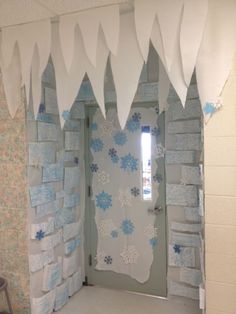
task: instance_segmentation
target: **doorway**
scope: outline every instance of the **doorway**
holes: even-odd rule
[[[166,238],[165,174],[163,144],[164,142],[164,114],[159,115],[158,108],[153,104],[145,104],[134,105],[130,112],[125,129],[121,130],[118,121],[116,109],[113,105],[107,107],[106,120],[97,106],[88,106],[86,114],[85,150],[86,154],[86,181],[87,188],[85,224],[86,252],[86,274],[88,284],[101,286],[159,296],[166,297],[166,275],[167,267]]]

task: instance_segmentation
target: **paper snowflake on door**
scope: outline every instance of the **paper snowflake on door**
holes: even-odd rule
[[[110,182],[110,175],[108,174],[104,171],[99,171],[98,174],[98,181],[104,185]]]
[[[96,207],[97,207],[104,210],[105,212],[108,208],[112,207],[112,196],[107,193],[104,191],[103,191],[97,195],[96,196]]]
[[[121,208],[130,207],[132,206],[132,197],[129,190],[128,189],[126,190],[119,190],[118,195],[118,200],[120,203]]]
[[[98,230],[101,235],[101,236],[105,237],[106,236],[111,236],[111,233],[115,230],[117,229],[112,219],[103,219],[105,220],[101,220],[98,226]]]
[[[122,157],[121,158],[121,164],[120,168],[124,170],[125,171],[129,172],[129,171],[133,172],[137,170],[138,170],[138,159],[134,158],[134,155],[133,157],[130,153]]]
[[[124,263],[127,264],[133,264],[137,263],[137,260],[140,255],[139,254],[135,247],[136,246],[130,245],[126,247],[125,247],[123,251],[120,255],[121,256]]]
[[[145,228],[144,233],[144,235],[149,239],[155,238],[157,235],[157,228],[150,224]]]

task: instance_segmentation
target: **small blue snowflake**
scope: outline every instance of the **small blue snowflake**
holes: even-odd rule
[[[163,180],[163,176],[161,174],[157,173],[153,176],[153,181],[156,182],[161,183]]]
[[[40,241],[41,240],[45,237],[45,232],[41,229],[38,231],[37,232],[35,238]]]
[[[79,163],[79,158],[78,157],[74,157],[74,163],[78,165]]]
[[[141,119],[141,113],[137,112],[135,112],[132,116],[133,121],[139,122]]]
[[[173,248],[175,252],[175,253],[180,254],[181,252],[181,246],[176,244],[176,245],[173,246]]]
[[[133,171],[138,170],[138,159],[134,158],[129,152],[129,154],[124,156],[125,157],[121,157],[121,164],[120,168],[124,170],[124,171],[128,171],[135,172]]]
[[[112,196],[107,193],[103,191],[97,195],[96,196],[96,206],[101,209],[105,211],[112,206]]]
[[[41,103],[39,106],[38,114],[39,113],[44,113],[46,111],[46,107],[44,103]]]
[[[104,261],[107,265],[111,265],[113,261],[112,257],[109,255],[104,257]]]
[[[97,123],[92,123],[90,127],[92,131],[96,131],[98,128],[98,127]]]
[[[120,146],[124,145],[127,141],[127,137],[125,132],[120,131],[118,132],[114,135],[114,140],[116,144]]]
[[[114,163],[118,163],[119,161],[119,157],[116,155],[111,157],[111,161]]]
[[[140,189],[136,187],[132,187],[134,188],[131,188],[131,194],[135,197],[139,196],[140,194]]]
[[[102,140],[98,138],[94,139],[92,139],[90,143],[90,148],[95,152],[100,152],[104,149],[103,148],[104,145]]]
[[[112,230],[111,233],[112,238],[117,238],[118,236],[118,232],[116,230]]]
[[[96,173],[97,172],[99,168],[97,164],[91,164],[91,167],[90,165],[91,172]]]
[[[156,127],[155,127],[151,129],[151,134],[156,137],[158,137],[160,134],[160,128]]]
[[[203,111],[205,115],[208,115],[212,116],[217,110],[217,109],[214,104],[215,103],[206,102],[205,106],[203,107]]]
[[[153,249],[156,245],[157,245],[158,241],[157,237],[154,237],[150,239],[149,242]]]
[[[68,110],[64,110],[66,111],[63,111],[62,116],[64,120],[65,121],[69,120],[71,116],[71,114]]]
[[[117,156],[117,152],[115,148],[111,148],[110,150],[109,148],[108,155],[111,157]]]
[[[134,225],[130,219],[126,219],[122,221],[121,228],[123,232],[125,235],[129,235],[133,233],[134,229]]]
[[[131,119],[128,120],[126,126],[128,130],[128,131],[133,133],[140,129],[140,121],[138,121],[140,120],[136,121],[131,118]]]

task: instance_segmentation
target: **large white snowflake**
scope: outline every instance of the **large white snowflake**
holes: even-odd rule
[[[144,235],[149,239],[151,239],[157,236],[157,228],[150,224],[145,228],[144,233]]]
[[[101,131],[102,135],[111,137],[112,133],[115,129],[114,120],[105,120],[101,126]]]
[[[121,188],[118,193],[118,201],[119,201],[122,208],[124,208],[128,206],[132,206],[132,197],[130,192],[129,189],[125,190],[121,190]]]
[[[156,147],[155,152],[155,156],[156,158],[160,158],[165,156],[165,149],[162,144],[157,144]]]
[[[99,171],[98,174],[98,181],[104,185],[105,184],[109,183],[110,181],[110,175],[104,171]]]
[[[127,264],[132,264],[137,263],[137,260],[140,255],[139,254],[135,247],[136,246],[130,245],[125,247],[124,248],[124,249],[122,253],[120,255],[122,258],[124,263]]]
[[[111,232],[117,229],[112,219],[103,219],[105,220],[101,220],[98,226],[98,230],[101,236],[105,237],[106,236],[111,236]]]

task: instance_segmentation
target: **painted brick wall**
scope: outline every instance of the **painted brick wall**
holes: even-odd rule
[[[8,279],[10,296],[13,306],[14,313],[19,314],[25,314],[29,313],[29,276],[28,255],[27,222],[27,206],[26,171],[26,160],[25,117],[25,110],[24,101],[22,101],[22,105],[18,110],[14,119],[10,118],[7,107],[2,82],[0,77],[0,188],[0,275]],[[6,309],[4,294],[0,293],[0,309]]]
[[[206,254],[206,314],[235,314],[236,312],[236,59],[230,77],[223,93],[223,108],[213,116],[207,124],[204,131],[205,141],[205,210]]]

